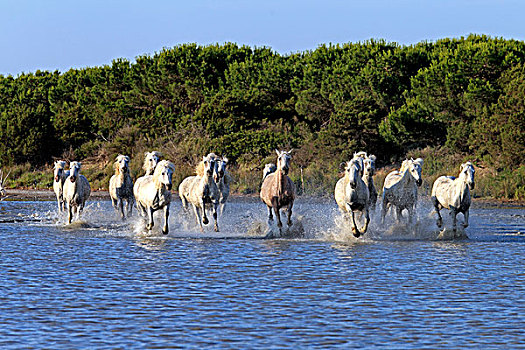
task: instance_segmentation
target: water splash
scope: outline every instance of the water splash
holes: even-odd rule
[[[261,202],[254,200],[241,200],[228,203],[224,214],[218,218],[220,232],[213,232],[213,220],[201,230],[195,219],[193,211],[185,213],[178,201],[173,201],[170,211],[168,238],[198,238],[256,238],[275,237],[281,239],[299,239],[329,241],[347,243],[405,240],[444,240],[485,239],[482,232],[499,232],[508,236],[519,235],[525,231],[522,221],[522,216],[508,217],[501,213],[494,217],[481,214],[476,215],[481,209],[471,210],[471,226],[465,230],[462,226],[464,218],[459,216],[456,234],[452,229],[452,221],[446,210],[443,211],[444,226],[440,229],[436,224],[436,216],[429,202],[421,201],[418,206],[413,225],[407,223],[406,217],[399,223],[389,214],[384,225],[380,223],[380,206],[370,214],[371,220],[368,230],[363,236],[357,239],[353,237],[350,223],[344,219],[334,203],[325,201],[303,199],[295,204],[292,218],[293,226],[287,228],[285,215],[283,218],[283,236],[278,235],[279,231],[275,223],[268,225],[267,209]],[[76,231],[102,236],[133,237],[160,239],[166,237],[162,234],[163,212],[159,211],[154,214],[154,228],[149,232],[145,227],[145,222],[135,209],[133,216],[123,221],[108,201],[98,201],[88,202],[79,220],[70,225],[66,224],[67,214],[57,212],[56,202],[4,202],[0,204],[1,222],[40,226],[53,226],[70,234]],[[364,223],[361,217],[359,227]],[[481,221],[479,215],[485,215]],[[502,223],[509,221],[513,223]]]

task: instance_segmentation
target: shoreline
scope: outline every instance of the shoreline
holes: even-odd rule
[[[0,201],[51,201],[56,200],[55,192],[51,189],[6,189],[7,196],[1,199]],[[501,199],[473,198],[471,208],[525,208],[525,201],[518,201]],[[109,192],[105,190],[97,190],[91,192],[90,198],[101,200],[110,200]],[[229,197],[236,200],[245,200],[249,201],[254,200],[259,200],[259,196],[257,194],[253,195],[242,195],[234,194]],[[326,202],[332,199],[329,197],[298,196],[298,199],[308,199],[314,201]],[[173,196],[178,197],[177,191],[172,191]],[[425,196],[423,199],[427,199]]]

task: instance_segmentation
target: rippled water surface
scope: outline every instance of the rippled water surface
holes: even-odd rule
[[[169,236],[161,236],[158,223],[152,233],[145,233],[142,222],[136,216],[125,222],[119,221],[108,201],[90,202],[81,221],[68,226],[57,216],[55,202],[0,201],[0,349],[38,348],[62,349],[97,348],[193,348],[372,348],[525,348],[525,209],[471,209],[471,226],[466,229],[467,240],[436,240],[438,233],[428,206],[420,206],[416,227],[408,228],[390,223],[381,228],[374,213],[370,231],[361,241],[352,238],[332,203],[308,203],[300,197],[294,212],[293,238],[262,239],[267,232],[264,206],[257,201],[239,201],[229,204],[219,223],[222,232],[214,233],[208,228],[201,234],[192,217],[185,218],[177,201],[171,211]]]

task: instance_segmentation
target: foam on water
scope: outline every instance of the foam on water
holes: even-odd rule
[[[275,220],[269,226],[266,207],[258,201],[234,201],[227,204],[224,214],[218,218],[220,232],[213,231],[213,218],[209,215],[210,222],[202,232],[191,209],[187,213],[183,210],[179,202],[174,200],[170,209],[169,230],[167,237],[162,234],[163,212],[158,210],[154,215],[154,227],[150,232],[146,228],[146,222],[135,210],[132,217],[123,221],[108,201],[99,201],[89,202],[79,219],[68,225],[66,213],[58,214],[55,202],[43,202],[38,204],[39,210],[33,206],[30,210],[23,202],[17,202],[7,217],[2,217],[3,222],[23,222],[29,225],[45,226],[50,225],[70,233],[77,231],[94,232],[98,235],[151,238],[251,238],[300,239],[343,242],[348,243],[379,241],[408,240],[448,240],[469,239],[469,234],[476,219],[471,216],[471,228],[463,229],[463,216],[459,213],[456,233],[452,229],[452,220],[446,209],[442,211],[444,225],[441,229],[436,226],[436,216],[429,202],[421,201],[417,209],[413,225],[409,225],[406,215],[398,224],[391,213],[387,214],[385,225],[380,222],[381,211],[379,206],[370,213],[371,220],[367,232],[357,239],[352,234],[350,221],[346,220],[333,203],[297,201],[292,216],[293,225],[289,228],[286,224],[286,212],[281,215],[283,226],[281,236]],[[503,224],[505,230],[518,232],[523,231],[521,227],[514,229]],[[364,219],[358,216],[357,221],[360,228],[364,225]]]

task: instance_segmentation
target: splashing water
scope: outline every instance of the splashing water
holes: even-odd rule
[[[413,225],[408,225],[406,214],[400,222],[396,222],[392,214],[387,214],[385,225],[380,222],[380,206],[370,213],[371,220],[367,232],[357,239],[353,236],[350,223],[339,211],[334,203],[317,201],[297,201],[293,211],[291,228],[286,225],[286,214],[282,215],[283,227],[281,236],[275,221],[268,226],[267,208],[256,199],[227,202],[224,214],[218,218],[220,232],[213,232],[213,218],[209,215],[210,223],[205,226],[202,233],[192,210],[184,211],[179,202],[174,200],[170,210],[168,238],[259,238],[276,237],[280,239],[298,239],[332,241],[351,243],[360,242],[400,240],[446,240],[469,239],[469,231],[476,230],[475,211],[471,209],[471,228],[463,229],[463,218],[460,214],[456,233],[451,229],[452,221],[446,210],[443,211],[444,226],[440,229],[436,224],[436,216],[429,202],[421,201],[418,206]],[[57,213],[54,202],[3,202],[0,210],[9,211],[9,215],[2,215],[0,222],[23,222],[31,225],[56,226],[69,232],[80,231],[90,231],[107,235],[154,238],[165,237],[161,232],[163,221],[163,212],[159,211],[154,214],[154,229],[147,231],[145,220],[134,209],[134,215],[123,222],[117,212],[113,210],[109,201],[95,201],[88,203],[80,217],[70,225],[66,224],[67,213]],[[358,217],[358,226],[362,227],[365,219]]]

